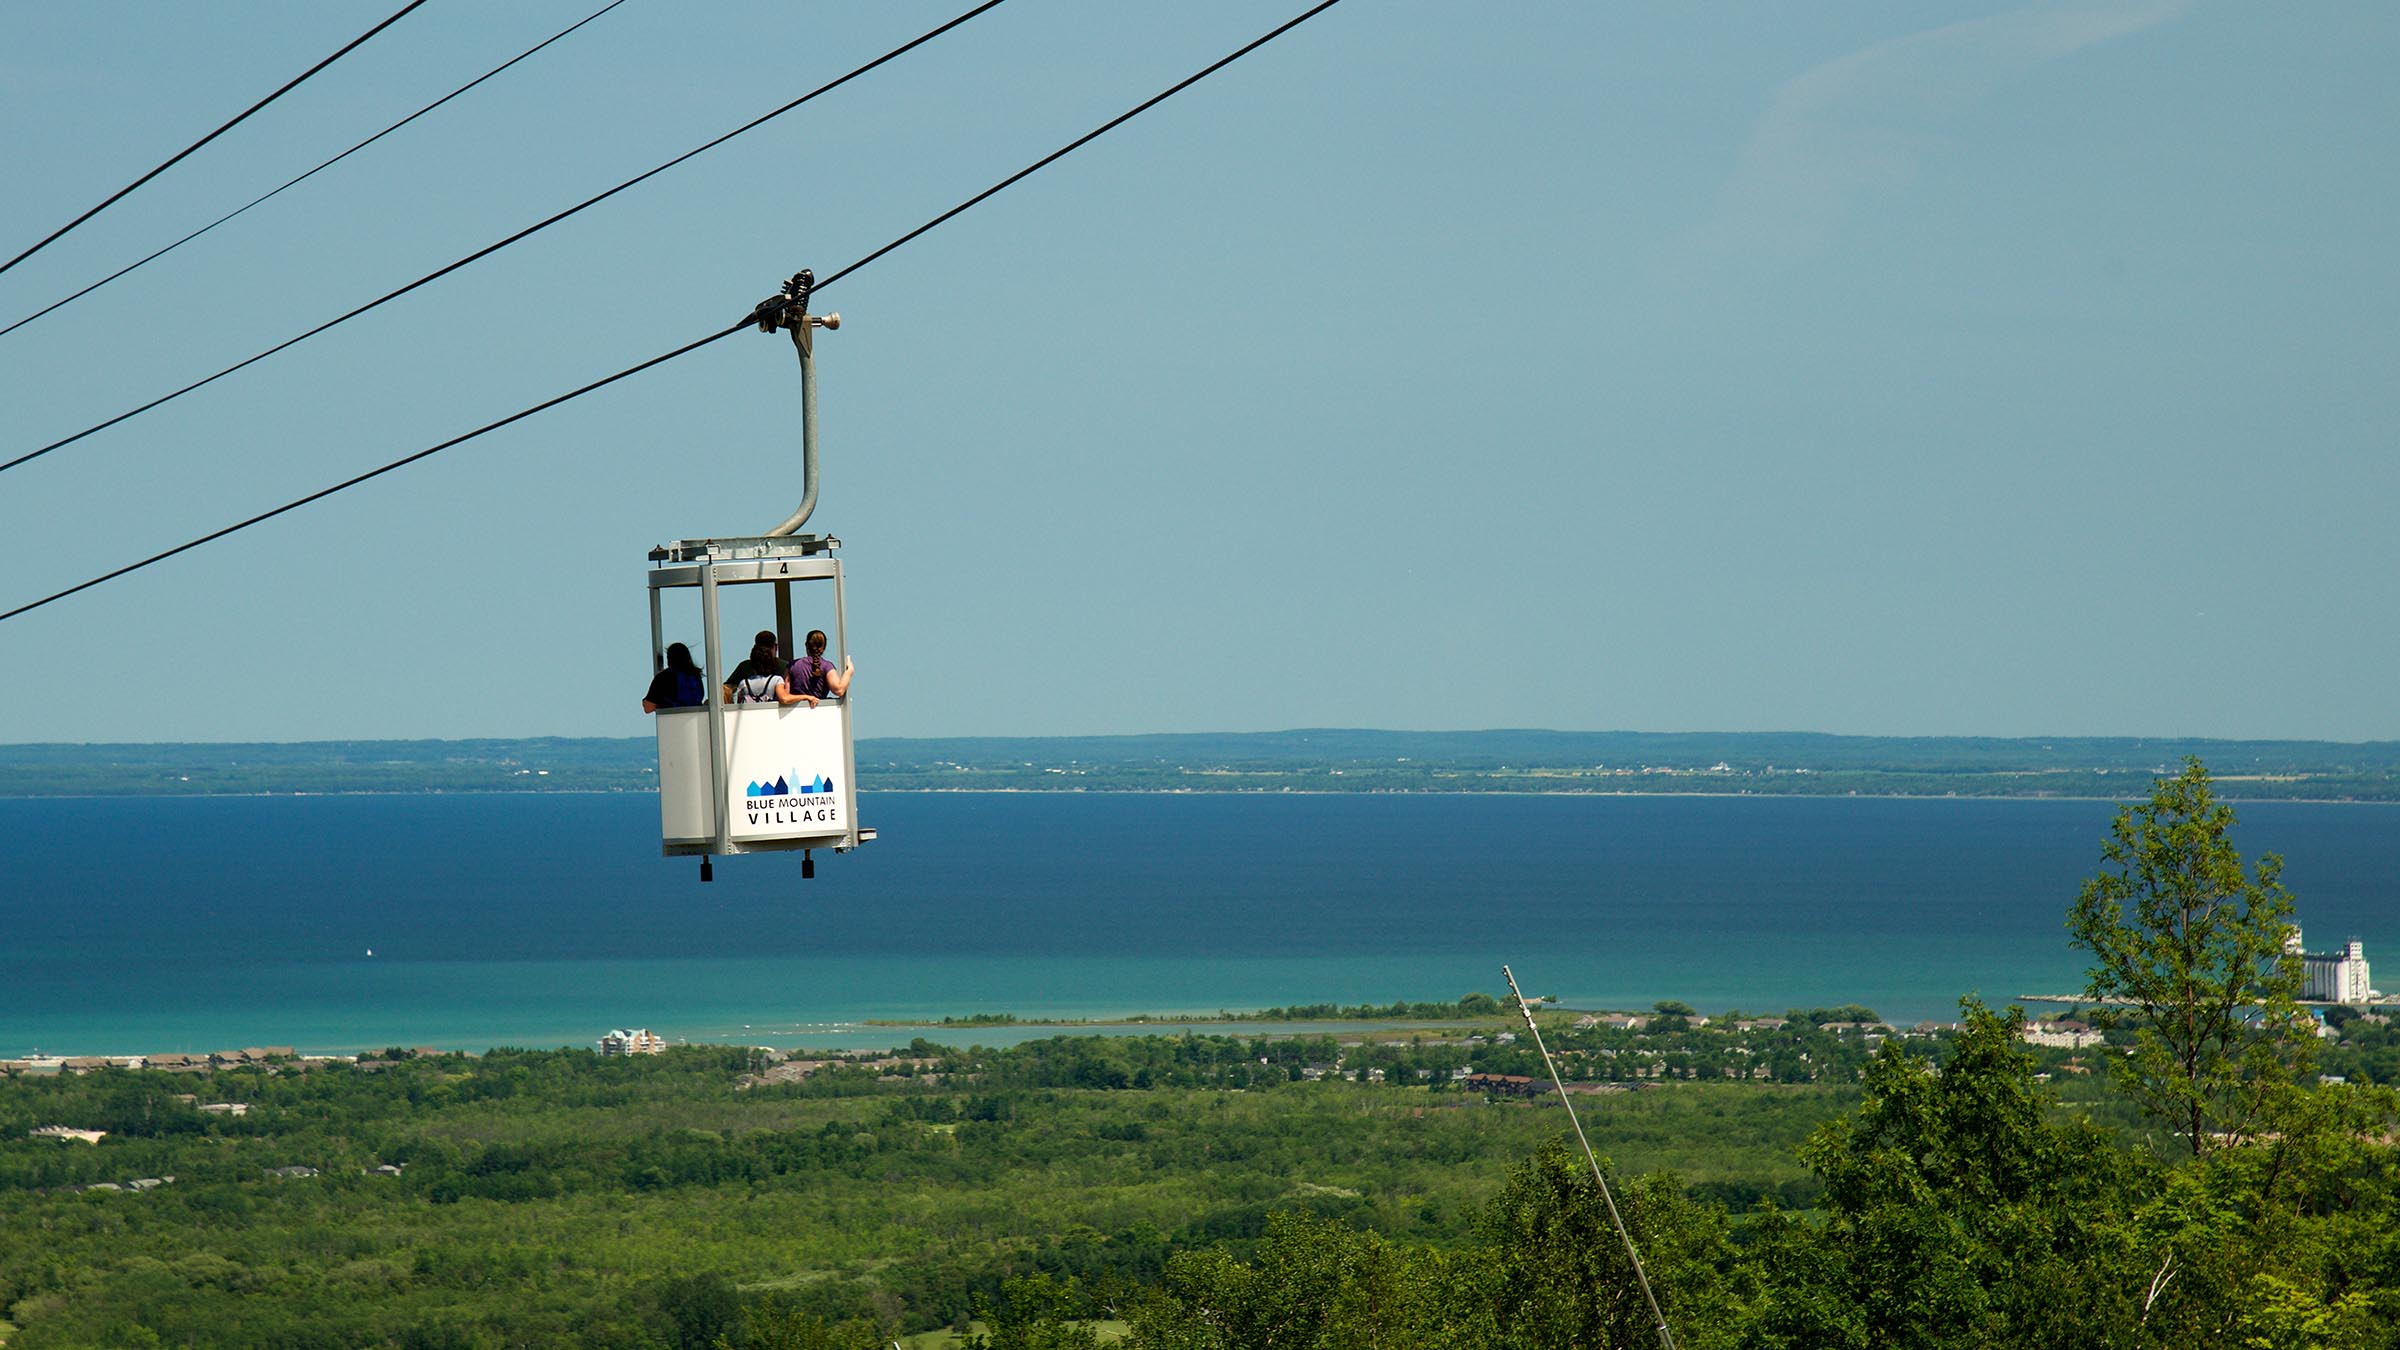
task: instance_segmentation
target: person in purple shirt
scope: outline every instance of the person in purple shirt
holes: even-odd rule
[[[824,656],[828,636],[821,630],[811,630],[805,637],[805,654],[791,662],[787,683],[792,692],[818,699],[845,696],[854,671],[848,656],[838,670]]]

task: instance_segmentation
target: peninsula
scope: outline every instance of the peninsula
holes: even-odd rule
[[[2400,742],[2249,741],[2158,738],[1865,737],[1802,733],[1668,733],[1507,730],[1444,732],[1310,729],[1263,733],[1188,733],[1090,737],[868,738],[857,743],[857,770],[863,791],[967,791],[1657,794],[1820,796],[2133,797],[2191,754],[2211,764],[2220,794],[2233,799],[2400,801]],[[648,737],[266,743],[30,744],[0,746],[0,797],[469,792],[649,792],[655,785],[655,746]]]

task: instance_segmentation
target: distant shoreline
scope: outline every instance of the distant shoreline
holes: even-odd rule
[[[1956,793],[1852,792],[1832,793],[1688,791],[1384,788],[1363,791],[1298,788],[1167,788],[861,787],[862,797],[909,795],[937,796],[1112,797],[1173,796],[1255,798],[1417,797],[1587,799],[1605,798],[1812,801],[2050,802],[2120,804],[2148,796],[2148,785],[2124,797],[2054,793]],[[490,797],[513,798],[650,796],[653,788],[551,788],[518,790],[481,788],[406,788],[311,791],[140,792],[130,793],[0,793],[0,801],[172,801],[400,797]],[[2400,798],[2248,796],[2219,789],[2217,799],[2233,803],[2380,807],[2400,807]]]
[[[2236,801],[2400,802],[2400,742],[2251,741],[2142,737],[1882,737],[1773,732],[1710,733],[1582,732],[1518,729],[1442,732],[1298,729],[1278,732],[1028,737],[865,738],[855,746],[854,784],[868,793],[1198,795],[1285,795],[1835,797],[2101,801],[2137,800],[2192,755],[2215,771],[2219,795]],[[577,792],[651,793],[657,782],[654,738],[628,737],[302,742],[0,745],[0,799]]]
[[[825,1041],[810,1044],[803,1033],[775,1033],[794,1044],[774,1048],[842,1055],[883,1054],[905,1049],[910,1038],[962,1048],[977,1044],[977,1035],[1082,1030],[1098,1035],[1127,1031],[1152,1031],[1162,1035],[1202,1034],[1224,1028],[1245,1028],[1248,1034],[1272,1038],[1326,1035],[1389,1035],[1432,1031],[1467,1032],[1493,1025],[1498,1015],[1447,1019],[1343,1017],[1281,1019],[1254,1013],[1204,1016],[1136,1015],[1121,1018],[1047,1019],[941,1023],[918,1020],[871,1019],[841,1022],[839,1026],[876,1032],[915,1032],[916,1036],[871,1046],[837,1046]],[[21,1055],[0,1050],[0,1077],[9,1067],[39,1073],[58,1067],[96,1069],[99,1061],[143,1061],[147,1069],[172,1069],[182,1060],[212,1060],[214,1069],[284,1060],[320,1062],[380,1058],[386,1049],[399,1048],[412,1055],[482,1055],[494,1048],[590,1049],[597,1038],[566,1041],[555,1045],[521,1045],[502,1038],[471,1038],[484,1050],[450,1045],[407,1044],[410,1038],[381,1038],[352,1046],[275,1046],[269,1055],[244,1058],[244,1050],[64,1051],[31,1047]],[[706,1040],[677,1037],[669,1044],[758,1048],[760,1039],[734,1036]]]

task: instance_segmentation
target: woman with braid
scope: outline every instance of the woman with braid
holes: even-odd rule
[[[817,699],[845,696],[853,673],[852,664],[846,654],[844,664],[837,670],[824,656],[828,638],[823,630],[811,630],[805,637],[805,655],[792,662],[787,679],[788,686],[800,694]]]

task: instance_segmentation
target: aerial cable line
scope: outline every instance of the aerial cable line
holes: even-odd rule
[[[453,438],[408,455],[164,551],[1,613],[0,623],[328,497],[711,344],[755,324],[775,301],[769,300],[734,325]],[[1318,5],[1141,104],[870,253],[830,273],[811,290],[820,292],[829,281],[856,271],[1048,165],[1337,4],[1341,0],[1324,0]]]
[[[1603,1170],[1576,1113],[1553,1058],[1543,1040],[1529,1004],[1525,1000],[1509,966],[1504,963],[1503,972],[1514,1003],[1536,1045],[1584,1153],[1614,1229],[1620,1239],[1652,1315],[1652,1327],[1664,1350],[1676,1350],[1675,1341],[1648,1278],[1638,1249],[1621,1216]]]
[[[1324,1],[1106,123],[852,263],[838,269],[815,283],[816,292],[931,230],[1157,105],[1333,7],[1339,0]]]
[[[253,200],[140,259],[0,329],[2,337],[142,267],[334,165],[502,73],[621,5],[626,0],[611,0],[605,6],[509,60]]]
[[[989,0],[831,81],[739,127],[605,191],[338,316],[205,377],[85,429],[1,463],[2,473],[153,409],[283,351],[518,242],[825,94],[998,6],[1005,0]]]
[[[30,247],[0,265],[0,274],[7,271],[223,134],[338,60],[423,4],[426,0],[413,0],[366,32],[271,93],[240,114]]]
[[[753,325],[755,317],[747,316],[739,323],[438,444],[426,448],[192,540],[0,614],[0,622],[196,548],[363,483],[686,354]]]

